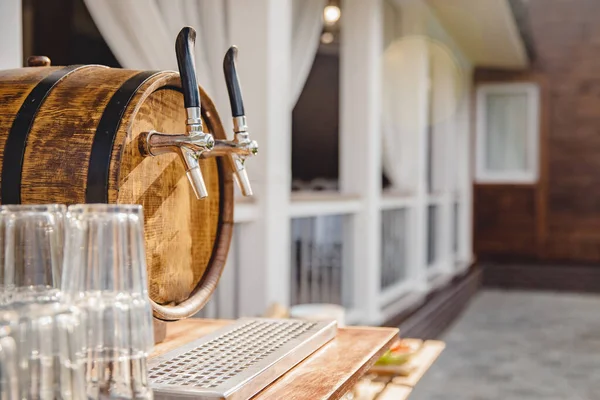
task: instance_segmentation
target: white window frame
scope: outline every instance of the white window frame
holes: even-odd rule
[[[476,160],[475,179],[476,183],[501,184],[535,184],[539,178],[539,163],[540,93],[538,84],[527,82],[517,83],[482,84],[478,86],[476,93]],[[531,168],[527,171],[491,171],[486,168],[486,144],[487,136],[486,132],[487,120],[487,97],[492,94],[526,94],[529,112],[527,124],[527,159],[531,161]]]

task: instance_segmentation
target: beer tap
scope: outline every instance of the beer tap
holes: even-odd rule
[[[208,194],[199,164],[199,158],[214,147],[214,137],[209,133],[203,132],[203,125],[201,117],[201,108],[200,95],[197,82],[194,55],[194,46],[197,32],[191,27],[184,27],[177,36],[176,43],[176,53],[178,66],[180,74],[186,112],[186,134],[168,134],[152,131],[147,133],[145,143],[141,150],[144,154],[154,156],[166,153],[177,153],[180,157],[185,166],[186,174],[195,194],[198,199],[205,198]]]
[[[225,78],[232,112],[234,136],[233,140],[215,140],[211,134],[203,132],[203,126],[201,118],[201,109],[200,94],[197,83],[193,49],[196,36],[195,30],[190,27],[185,27],[180,31],[176,41],[176,51],[178,66],[180,73],[186,112],[186,134],[167,134],[154,131],[148,132],[140,147],[142,154],[149,156],[155,156],[167,153],[175,153],[179,155],[185,166],[187,176],[197,197],[201,199],[208,195],[199,163],[200,158],[216,157],[220,156],[227,157],[236,181],[243,195],[248,197],[253,194],[249,179],[245,167],[245,161],[249,157],[258,153],[258,145],[256,141],[250,139],[246,119],[239,81],[237,76],[236,63],[237,47],[233,46],[227,51],[223,63]]]
[[[256,141],[250,139],[248,128],[246,124],[246,119],[241,91],[236,69],[236,60],[238,50],[236,46],[231,46],[225,55],[223,63],[224,72],[230,103],[232,113],[234,137],[232,141],[224,140],[215,140],[214,147],[208,152],[203,153],[201,157],[223,156],[227,156],[229,160],[235,179],[241,191],[244,196],[250,196],[253,194],[252,190],[245,166],[246,158],[256,155],[258,151],[258,145]]]

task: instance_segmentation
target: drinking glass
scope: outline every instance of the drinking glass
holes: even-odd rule
[[[0,207],[0,304],[8,304],[14,301],[22,302],[51,300],[57,298],[60,281],[61,267],[63,255],[65,206],[57,204],[45,205],[5,205]]]
[[[0,308],[0,399],[57,399],[86,400],[83,355],[85,331],[81,312],[75,307],[56,302],[36,303],[20,303],[16,302]]]
[[[86,314],[87,321],[86,360],[86,389],[88,397],[94,399],[153,399],[147,376],[147,355],[154,345],[151,308],[148,295],[143,230],[143,217],[141,205],[128,205],[87,204],[68,207],[66,227],[66,239],[62,289],[64,298],[80,307]]]

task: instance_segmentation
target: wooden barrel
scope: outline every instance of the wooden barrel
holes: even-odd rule
[[[209,196],[202,200],[197,200],[186,177],[184,166],[175,153],[146,158],[140,154],[141,133],[153,130],[166,133],[184,133],[186,118],[178,73],[116,69],[93,65],[82,66],[25,68],[0,71],[0,200],[1,204],[78,203],[101,203],[142,204],[145,217],[145,234],[150,297],[153,302],[155,318],[167,321],[185,318],[199,311],[214,291],[224,265],[232,234],[233,216],[233,194],[231,174],[226,163],[219,158],[200,161]],[[207,130],[217,138],[225,139],[225,133],[214,104],[202,90],[202,116]]]

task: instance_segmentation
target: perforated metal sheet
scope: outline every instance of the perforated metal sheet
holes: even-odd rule
[[[149,376],[154,392],[155,399],[193,398],[202,399],[247,399],[261,390],[335,336],[336,330],[336,322],[312,322],[293,320],[254,319],[241,319],[231,325],[164,355],[151,360]]]

